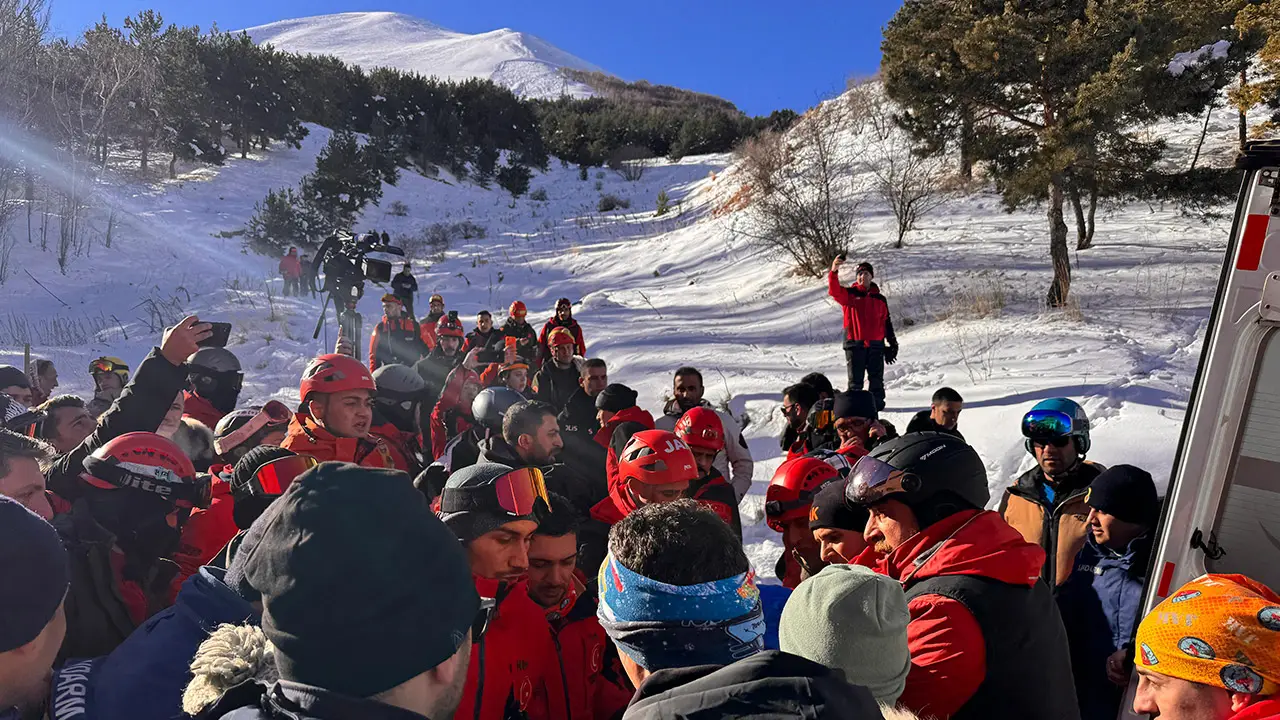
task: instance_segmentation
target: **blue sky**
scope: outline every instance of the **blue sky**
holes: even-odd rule
[[[114,26],[126,16],[151,7],[169,22],[206,28],[215,21],[222,29],[238,29],[289,18],[349,11],[386,10],[412,14],[457,31],[472,33],[508,27],[538,36],[625,79],[674,85],[725,97],[752,115],[786,107],[802,110],[842,90],[848,76],[873,74],[878,66],[881,31],[902,0],[793,0],[789,2],[754,0],[653,0],[621,4],[596,0],[372,0],[220,0],[212,3],[187,0],[53,0],[52,28],[58,35],[75,35],[105,14]]]

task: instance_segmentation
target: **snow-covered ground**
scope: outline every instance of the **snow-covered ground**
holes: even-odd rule
[[[760,573],[769,577],[781,544],[761,520],[764,489],[780,460],[780,390],[815,369],[843,385],[840,314],[821,280],[793,276],[787,265],[731,233],[735,215],[714,212],[737,188],[730,155],[657,163],[636,183],[601,170],[580,181],[577,169],[554,166],[531,183],[549,199],[514,201],[505,192],[408,174],[365,214],[359,230],[384,229],[399,241],[434,223],[475,222],[487,228],[487,238],[457,242],[440,257],[414,257],[422,295],[437,291],[471,324],[478,309],[492,309],[500,323],[511,300],[523,299],[539,326],[560,296],[573,298],[591,355],[607,359],[611,378],[638,389],[643,407],[659,413],[675,367],[691,364],[704,372],[708,398],[749,419],[745,433],[757,462],[754,488],[742,505],[749,551]],[[1206,223],[1180,216],[1177,209],[1136,205],[1100,212],[1095,248],[1078,254],[1074,288],[1079,310],[1044,312],[1041,299],[1050,279],[1043,211],[1005,213],[994,195],[978,194],[952,204],[925,220],[903,249],[892,249],[892,219],[880,205],[868,204],[852,247],[857,258],[873,261],[897,325],[902,357],[887,369],[888,418],[902,427],[940,385],[955,387],[967,400],[959,427],[987,463],[994,504],[1013,476],[1032,465],[1019,433],[1019,416],[1040,399],[1064,394],[1081,400],[1094,420],[1093,459],[1138,464],[1162,479],[1170,469],[1228,236],[1229,218]],[[111,249],[101,246],[106,215],[94,215],[90,243],[61,276],[51,253],[21,239],[13,254],[22,268],[0,290],[0,362],[19,364],[23,339],[61,368],[62,390],[89,396],[88,361],[107,353],[136,364],[160,335],[153,328],[186,312],[235,323],[231,347],[246,368],[245,403],[275,397],[295,402],[299,375],[309,358],[334,342],[333,310],[319,340],[311,339],[321,300],[281,297],[274,259],[244,253],[240,239],[217,236],[241,228],[266,190],[298,182],[329,135],[315,127],[301,150],[277,150],[152,187],[119,183],[103,190],[121,210]],[[601,192],[631,200],[631,212],[596,213]],[[1213,156],[1231,141],[1231,117],[1214,118]],[[377,320],[379,289],[370,287],[360,305],[368,331]],[[655,218],[655,196],[665,188],[673,198],[673,212]],[[1195,119],[1163,131],[1179,140],[1191,136]],[[409,207],[404,218],[388,213],[395,200]]]
[[[286,20],[246,29],[251,38],[258,44],[270,44],[280,50],[295,53],[332,55],[368,70],[380,67],[388,67],[446,80],[489,79],[525,97],[555,99],[562,96],[585,97],[593,94],[588,86],[568,79],[560,69],[602,71],[599,67],[559,49],[535,36],[506,28],[473,35],[448,30],[411,15],[391,12],[351,12]]]

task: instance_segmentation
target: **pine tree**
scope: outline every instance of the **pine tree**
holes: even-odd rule
[[[528,192],[532,176],[531,170],[526,166],[518,164],[508,164],[500,168],[497,172],[496,180],[499,186],[510,193],[513,199],[518,198]]]

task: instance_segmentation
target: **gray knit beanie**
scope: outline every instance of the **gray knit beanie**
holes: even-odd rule
[[[899,582],[861,566],[840,564],[828,566],[798,586],[789,599],[782,613],[779,628],[780,649],[842,671],[850,683],[867,687],[879,703],[893,707],[903,690],[910,665],[907,632],[909,617],[905,596]]]

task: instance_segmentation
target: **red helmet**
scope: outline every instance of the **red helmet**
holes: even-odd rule
[[[440,317],[436,324],[435,329],[437,337],[451,337],[464,338],[465,334],[462,322],[455,316],[447,314]]]
[[[148,432],[132,432],[113,438],[82,461],[86,472],[81,477],[91,486],[102,489],[131,488],[158,495],[180,507],[209,507],[211,489],[208,477],[198,478],[192,462],[174,442],[157,434]]]
[[[518,300],[511,303],[509,310],[509,315],[515,317],[522,318],[527,315],[527,306],[521,301]]]
[[[699,406],[686,411],[676,424],[674,430],[675,434],[691,448],[697,448],[710,451],[722,451],[725,446],[725,441],[723,425],[717,413],[712,409]]]
[[[567,328],[561,327],[556,327],[548,335],[548,346],[553,347],[564,345],[575,345],[576,341],[571,333]]]
[[[767,490],[765,508],[767,523],[771,529],[781,533],[786,523],[797,518],[808,517],[813,498],[822,487],[834,480],[841,480],[841,475],[836,468],[820,459],[809,457],[800,457],[783,463],[776,471]]]
[[[370,372],[364,364],[351,357],[340,354],[326,354],[316,358],[308,365],[302,377],[300,388],[300,395],[304,403],[314,393],[328,394],[360,389],[376,392],[376,384]]]
[[[618,476],[625,481],[634,478],[648,485],[665,485],[696,480],[699,474],[692,452],[674,433],[661,430],[646,430],[636,433],[626,444],[619,459]]]

